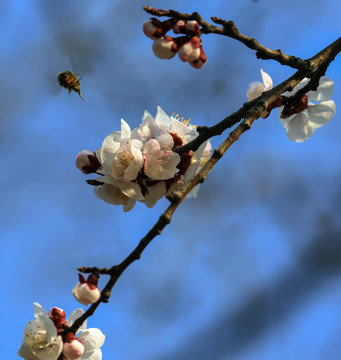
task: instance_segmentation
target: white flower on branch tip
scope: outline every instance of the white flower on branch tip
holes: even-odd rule
[[[90,304],[94,303],[98,301],[101,295],[101,293],[97,286],[98,280],[98,276],[97,278],[94,274],[90,274],[86,281],[82,274],[79,274],[79,281],[75,287],[73,288],[72,293],[76,299],[77,301],[86,306]]]
[[[76,340],[75,335],[70,333],[64,334],[63,331],[73,324],[84,312],[82,309],[77,309],[72,312],[65,322],[65,312],[61,309],[54,307],[47,313],[38,303],[34,303],[34,314],[35,320],[28,323],[25,328],[24,335],[18,355],[26,360],[57,360],[62,353],[69,360],[102,360],[102,354],[99,348],[104,344],[105,337],[99,329],[86,329],[86,319],[76,333],[82,332]]]
[[[315,130],[329,122],[333,117],[335,113],[335,103],[330,98],[333,92],[334,85],[332,80],[326,77],[322,77],[320,80],[319,85],[316,91],[310,91],[305,95],[304,95],[299,104],[292,108],[287,118],[283,118],[281,115],[283,108],[280,109],[280,120],[283,126],[285,127],[288,138],[294,142],[303,142],[310,138],[314,134]],[[292,92],[284,94],[288,96],[294,94],[308,83],[309,79],[305,78],[296,86]]]
[[[137,201],[143,202],[149,207],[153,207],[158,200],[173,191],[181,188],[192,179],[199,167],[200,162],[209,141],[205,141],[196,152],[190,151],[179,156],[175,149],[190,142],[198,136],[197,129],[186,120],[180,119],[178,115],[169,117],[159,106],[155,120],[149,112],[145,111],[140,125],[131,131],[129,125],[121,119],[121,131],[114,132],[105,138],[101,149],[97,150],[97,156],[101,166],[96,173],[103,176],[97,179],[97,184],[104,184],[95,187],[95,192],[98,197],[109,203],[117,205],[123,205],[123,210],[128,211],[132,209]]]
[[[247,91],[247,97],[248,101],[251,101],[262,95],[265,92],[273,88],[273,82],[270,76],[261,69],[262,82],[253,82],[249,85],[249,89]],[[269,115],[269,111],[265,110],[261,113],[260,117],[265,118]]]
[[[34,316],[35,320],[29,322],[24,329],[24,338],[22,341],[21,346],[18,352],[18,355],[26,360],[57,360],[62,350],[63,343],[61,336],[58,335],[57,329],[51,319],[43,308],[38,303],[34,303]]]

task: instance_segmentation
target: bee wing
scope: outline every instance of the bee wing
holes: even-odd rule
[[[82,54],[72,53],[70,55],[70,60],[73,72],[79,77],[90,73],[93,71],[93,66],[89,60],[85,58]]]
[[[70,58],[74,73],[78,76],[88,74],[92,72],[95,66],[96,61],[103,55],[105,49],[103,36],[95,31],[78,28],[70,32],[60,34],[58,41],[60,43],[62,52]]]
[[[44,76],[44,80],[46,87],[47,91],[50,95],[57,96],[60,92],[62,88],[61,87],[58,82],[57,77],[58,74],[57,74],[50,70],[46,70]]]

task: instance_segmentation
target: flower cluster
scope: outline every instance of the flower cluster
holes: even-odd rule
[[[143,29],[145,35],[154,40],[152,48],[155,55],[161,59],[168,59],[173,58],[177,52],[179,57],[183,62],[188,62],[192,67],[199,69],[203,67],[207,60],[205,52],[203,50],[202,44],[200,36],[201,32],[198,22],[194,20],[187,21],[182,19],[175,22],[173,19],[169,19],[162,22],[155,18],[151,18],[150,21],[144,22]],[[172,29],[175,34],[183,34],[183,36],[173,37],[165,34]]]
[[[330,98],[333,92],[333,81],[325,76],[320,79],[319,85],[316,91],[309,91],[301,98],[300,102],[291,108],[288,116],[283,116],[282,112],[285,107],[280,107],[280,121],[285,128],[288,138],[294,142],[304,142],[312,136],[316,129],[328,123],[333,117],[335,113],[335,103]],[[250,84],[247,93],[247,97],[249,101],[253,100],[258,97],[264,92],[272,89],[273,83],[271,77],[266,73],[261,70],[263,83],[259,82],[254,82]],[[273,103],[268,106],[266,110],[262,112],[261,117],[266,118],[270,113],[273,108],[282,106],[282,97],[278,97]],[[286,92],[282,96],[292,96],[299,90],[306,86],[310,79],[305,78],[294,88],[292,92]]]
[[[100,348],[104,343],[105,337],[99,329],[94,328],[86,329],[86,320],[77,331],[81,333],[77,338],[75,334],[65,331],[85,312],[81,309],[77,309],[72,312],[66,321],[65,318],[65,312],[61,309],[54,307],[47,313],[38,303],[34,303],[34,316],[35,320],[29,322],[26,326],[24,331],[24,335],[18,355],[26,360],[58,360],[62,353],[63,359],[70,360],[102,360],[102,353]]]
[[[196,128],[187,121],[179,121],[179,116],[169,117],[159,106],[155,120],[149,112],[145,111],[141,125],[132,130],[125,121],[121,119],[121,131],[116,131],[107,136],[103,142],[102,148],[98,150],[96,155],[100,165],[92,171],[103,176],[97,179],[97,184],[102,184],[94,189],[98,197],[111,204],[122,205],[125,212],[130,211],[137,201],[143,202],[149,207],[153,207],[158,200],[175,190],[179,190],[192,179],[198,170],[207,160],[211,153],[211,145],[209,140],[202,144],[196,152],[190,151],[185,153],[181,156],[174,151],[176,148],[186,144],[198,136]],[[199,186],[196,186],[188,196],[195,197]],[[81,155],[77,155],[78,161],[82,165],[80,169],[84,168],[84,161],[80,161]],[[89,165],[96,162],[91,158]],[[87,159],[90,154],[86,153]]]

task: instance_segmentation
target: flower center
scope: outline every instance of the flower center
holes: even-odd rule
[[[175,119],[184,125],[188,127],[195,128],[195,125],[194,125],[190,123],[191,119],[192,118],[190,118],[186,120],[184,120],[184,117],[180,117],[180,115],[179,114],[175,114],[175,112],[173,112],[172,115]]]
[[[116,162],[115,166],[115,170],[116,176],[123,176],[125,170],[129,165],[133,159],[133,157],[127,151],[123,150],[117,154],[117,158],[116,161],[114,160]]]
[[[38,350],[43,349],[49,346],[48,339],[48,335],[46,330],[40,325],[35,322],[28,322],[31,326],[27,333],[25,333],[26,341],[26,342],[28,346]]]

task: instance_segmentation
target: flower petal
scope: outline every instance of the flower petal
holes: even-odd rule
[[[17,353],[18,355],[26,360],[39,360],[39,358],[34,355],[28,346],[24,338],[23,337],[21,344],[21,346]]]
[[[265,88],[262,82],[253,82],[249,84],[249,88],[247,91],[247,97],[248,101],[251,101],[262,95],[263,92],[267,90]]]
[[[133,209],[136,203],[136,200],[134,199],[128,198],[128,199],[123,205],[123,210],[124,212],[128,212]]]
[[[148,186],[148,194],[146,194],[145,199],[145,203],[147,207],[152,208],[156,203],[159,200],[166,194],[166,185],[164,181],[158,181],[157,183],[152,186]]]
[[[330,121],[333,117],[335,113],[335,104],[333,100],[327,100],[329,101],[324,101],[318,104],[309,106],[307,110],[310,116],[310,125],[316,129],[324,125]]]
[[[131,132],[130,127],[122,118],[121,121],[121,139],[130,139],[131,135]]]
[[[113,133],[109,135],[104,139],[100,153],[100,157],[99,159],[103,166],[104,170],[106,170],[110,169],[113,161],[117,152],[120,147],[120,137],[118,133]]]
[[[38,303],[34,302],[33,313],[34,313],[34,317],[37,318],[36,316],[41,315],[47,316],[47,314],[43,307]]]
[[[84,353],[80,359],[83,360],[101,360],[102,358],[102,351],[99,349],[97,349],[92,351],[86,352]]]
[[[157,140],[151,138],[146,144],[144,150],[144,159],[145,157],[144,170],[145,174],[150,178],[156,180],[164,180],[172,178],[175,174],[177,170],[176,167],[180,160],[180,156],[176,153],[170,150],[161,151],[160,146]]]
[[[317,102],[329,100],[331,98],[334,88],[334,84],[332,80],[330,78],[326,77],[322,77],[320,80],[319,85],[316,91],[310,91],[307,93],[308,99]]]
[[[261,69],[260,71],[261,71],[262,78],[265,89],[265,91],[267,91],[271,89],[272,89],[273,85],[273,82],[271,77]]]
[[[169,117],[163,110],[159,105],[157,108],[157,113],[155,119],[157,125],[158,125],[165,130],[171,132],[173,131],[172,127],[172,123]]]
[[[97,197],[105,201],[110,204],[117,205],[123,205],[123,209],[125,213],[131,210],[134,206],[136,202],[136,200],[130,198],[123,193],[117,186],[110,184],[104,184],[104,185],[96,187],[95,188],[95,193]]]
[[[73,326],[72,325],[75,321],[77,319],[80,317],[84,314],[84,310],[80,308],[78,308],[71,312],[71,313],[67,319],[67,322],[69,326]],[[83,330],[86,329],[87,324],[87,320],[85,320],[80,327],[79,330]]]
[[[34,355],[36,355],[39,359],[40,360],[57,360],[62,351],[63,346],[63,342],[61,336],[58,336],[55,340],[53,344],[51,344],[46,348],[32,351]]]
[[[144,161],[142,153],[140,149],[136,147],[132,144],[130,144],[130,151],[129,151],[133,158],[126,169],[124,171],[124,178],[127,180],[135,180],[137,177],[139,172],[143,166]]]
[[[52,342],[53,340],[57,335],[57,330],[52,320],[48,317],[44,315],[38,315],[37,317],[37,321],[40,322],[40,323],[46,331],[47,333],[47,341]]]
[[[309,125],[309,117],[305,112],[301,112],[291,120],[288,124],[286,129],[287,131],[287,135],[290,140],[296,142],[303,142],[310,138],[313,134],[315,130],[314,128]]]
[[[79,340],[84,344],[85,348],[85,352],[89,351],[94,350],[101,347],[104,343],[105,339],[105,335],[102,333],[100,329],[96,328],[90,328],[88,329],[83,331],[78,337]]]
[[[165,131],[161,131],[157,137],[156,136],[156,140],[160,145],[161,149],[167,149],[171,150],[174,146],[174,142],[173,138],[169,133]]]

